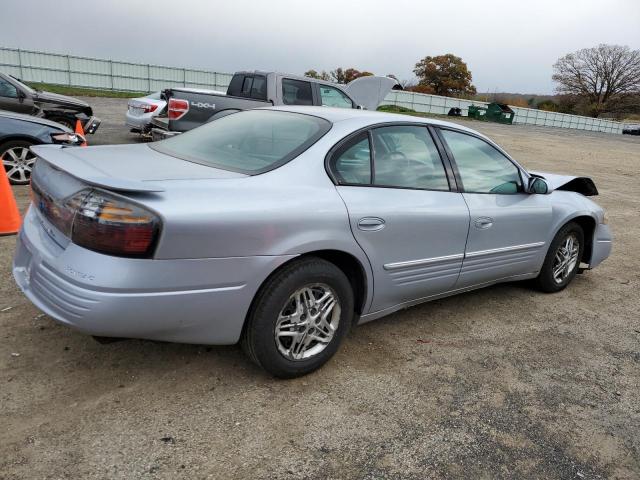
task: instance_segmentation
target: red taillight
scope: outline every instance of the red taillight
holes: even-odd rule
[[[147,257],[151,256],[159,233],[160,221],[156,214],[140,206],[102,191],[93,190],[85,199],[74,218],[72,232],[72,242],[88,249],[107,254],[120,256]]]
[[[179,119],[187,113],[189,109],[189,105],[188,101],[184,100],[171,98],[168,105],[168,118],[174,120]]]
[[[158,105],[156,104],[145,104],[143,107],[144,113],[150,113],[155,111],[158,107]]]
[[[36,182],[32,182],[32,201],[35,207],[59,230],[71,239],[73,243],[93,251],[110,255],[143,258],[152,256],[155,245],[160,232],[161,222],[156,214],[134,203],[99,190],[84,190],[67,199],[55,200],[39,188]]]

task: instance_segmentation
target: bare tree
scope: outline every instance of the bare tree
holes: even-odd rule
[[[605,112],[613,111],[618,105],[623,104],[626,97],[638,95],[640,91],[640,50],[630,50],[628,46],[608,45],[602,44],[594,48],[582,49],[564,56],[554,64],[553,80],[558,83],[557,92],[564,95],[575,95],[588,104],[587,111],[591,116],[596,117]]]

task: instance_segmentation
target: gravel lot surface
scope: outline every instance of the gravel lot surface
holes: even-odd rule
[[[16,237],[0,237],[0,479],[275,479],[561,478],[566,479],[640,479],[640,138],[557,129],[499,125],[463,121],[495,139],[530,169],[593,176],[615,236],[614,253],[601,267],[577,277],[567,290],[550,296],[530,290],[526,284],[505,284],[415,307],[354,329],[330,364],[310,376],[292,381],[275,381],[246,360],[238,347],[210,347],[131,340],[105,345],[53,322],[29,303],[16,288],[9,271]],[[122,126],[126,100],[88,99],[104,122],[96,135],[88,137],[91,145],[140,141]],[[22,210],[28,205],[28,188],[14,188]]]

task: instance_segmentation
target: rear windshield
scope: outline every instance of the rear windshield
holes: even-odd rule
[[[152,143],[150,147],[160,152],[189,161],[222,169],[253,175],[263,173],[278,167],[299,155],[321,138],[332,127],[329,121],[309,115],[288,112],[264,110],[250,110],[236,113],[220,118],[195,129],[160,142]]]

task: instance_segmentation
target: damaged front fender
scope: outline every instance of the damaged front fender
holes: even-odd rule
[[[540,177],[547,181],[550,191],[556,190],[571,191],[587,196],[596,196],[599,194],[596,186],[594,182],[590,177],[561,175],[543,172],[529,172],[534,176]]]

